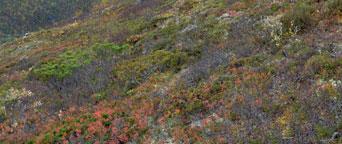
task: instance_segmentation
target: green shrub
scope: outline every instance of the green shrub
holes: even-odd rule
[[[109,118],[109,114],[102,114],[102,116],[104,119],[108,119]]]
[[[243,58],[237,61],[238,64],[242,64],[243,66],[247,66],[254,67],[263,66],[264,61],[267,59],[267,55],[262,54],[258,54],[258,55],[251,56],[249,57]]]
[[[52,139],[52,137],[50,133],[46,133],[44,136],[43,141],[43,143],[49,143]]]
[[[33,70],[33,74],[42,80],[47,80],[54,77],[55,78],[60,79],[60,80],[66,77],[71,75],[74,70],[83,66],[84,65],[88,64],[91,62],[91,58],[89,54],[83,51],[66,51],[58,56],[55,60],[51,60],[42,64],[37,68]]]
[[[111,43],[103,43],[101,44],[95,44],[92,48],[92,49],[95,53],[97,57],[103,58],[107,58],[114,54],[122,53],[125,50],[129,48],[129,45],[125,44],[126,45],[119,45]]]
[[[186,112],[191,113],[196,112],[198,111],[204,107],[204,104],[199,100],[194,100],[196,101],[192,101],[186,104],[185,109]]]
[[[172,70],[179,70],[181,65],[185,63],[187,59],[187,55],[185,53],[179,52],[171,52],[163,50],[158,50],[149,55],[136,58],[131,60],[127,60],[120,63],[115,67],[114,72],[115,77],[121,81],[131,83],[125,86],[131,87],[147,78],[149,75],[157,71],[164,71],[169,69]]]
[[[199,29],[200,35],[204,35],[203,34],[207,37],[206,38],[216,42],[220,42],[221,41],[228,36],[229,25],[230,24],[225,21],[221,21],[217,19],[215,15],[211,15],[201,20],[203,20],[203,23],[200,24]]]
[[[328,138],[333,135],[334,130],[333,128],[325,127],[321,125],[316,125],[315,127],[316,135],[317,135],[319,139]]]
[[[328,0],[326,3],[325,7],[326,11],[326,12],[328,15],[332,15],[342,13],[342,1],[340,0]]]
[[[112,124],[111,121],[104,121],[103,124],[105,127],[108,127]]]
[[[93,95],[93,99],[97,101],[100,101],[106,99],[108,97],[106,93],[104,92],[100,92],[102,93],[97,93]]]
[[[321,54],[323,55],[317,55],[313,56],[306,62],[305,67],[306,73],[310,75],[308,76],[317,76],[328,80],[332,78],[337,79],[339,79],[342,74],[342,59],[340,58],[337,59],[333,58],[326,54]]]
[[[111,43],[104,43],[102,44],[96,44],[92,47],[92,51],[83,50],[73,51],[67,51],[57,56],[57,58],[46,62],[40,65],[40,66],[33,70],[33,74],[39,79],[43,80],[47,80],[54,77],[60,80],[66,77],[71,75],[75,69],[79,68],[91,62],[92,58],[96,57],[103,58],[111,58],[112,55],[120,53],[127,49],[130,46],[126,45],[118,45]],[[95,53],[94,54],[94,55],[90,53],[91,52]]]
[[[314,10],[314,7],[308,2],[298,2],[294,7],[294,8],[284,15],[281,20],[286,31],[291,31],[289,30],[297,29],[300,31],[313,25],[314,23],[313,15],[312,14]]]
[[[270,8],[265,10],[264,14],[267,15],[271,15],[278,11],[282,6],[280,4],[274,3],[276,4],[272,4]],[[257,14],[256,12],[255,14]]]

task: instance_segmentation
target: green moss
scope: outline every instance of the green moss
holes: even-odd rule
[[[40,65],[40,66],[33,70],[33,74],[39,79],[43,80],[47,80],[54,77],[55,78],[60,79],[60,80],[66,77],[71,75],[75,69],[82,67],[82,66],[90,63],[91,62],[91,58],[89,54],[87,52],[83,51],[66,51],[58,56],[55,60],[51,60]]]

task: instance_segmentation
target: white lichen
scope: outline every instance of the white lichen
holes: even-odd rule
[[[26,89],[27,88],[18,89],[14,88],[10,88],[7,92],[6,96],[6,100],[14,100],[24,97],[28,97],[33,95],[33,91],[32,93],[31,91]]]

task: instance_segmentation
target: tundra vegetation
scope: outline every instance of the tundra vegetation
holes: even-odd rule
[[[0,143],[173,143],[326,143],[337,144],[342,142],[342,0],[298,0],[294,1],[282,0],[98,0],[53,1],[49,0],[15,1],[5,0],[0,2],[0,83]]]

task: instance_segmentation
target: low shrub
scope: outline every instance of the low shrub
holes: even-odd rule
[[[325,4],[325,8],[326,12],[328,15],[341,14],[342,12],[342,1],[340,0],[328,0]]]
[[[314,10],[314,7],[308,2],[301,2],[303,1],[296,3],[293,9],[288,12],[282,17],[281,21],[286,31],[289,31],[294,29],[298,29],[298,31],[301,31],[313,25],[314,23],[313,15],[312,14]]]
[[[114,72],[115,77],[121,81],[122,81],[126,82],[126,86],[131,87],[141,82],[148,77],[148,76],[157,71],[174,70],[179,70],[181,65],[185,63],[187,57],[184,53],[180,52],[171,52],[163,50],[157,50],[151,54],[146,56],[139,57],[135,59],[129,60],[124,61],[120,63],[115,67]]]
[[[330,138],[332,135],[334,131],[334,129],[329,127],[327,127],[320,125],[316,125],[315,128],[316,133],[319,139],[328,138]]]
[[[96,101],[100,101],[105,99],[109,96],[104,92],[100,92],[102,93],[97,93],[92,95],[92,98]]]
[[[323,55],[317,55],[313,56],[306,62],[305,67],[306,73],[310,76],[314,76],[325,79],[330,79],[334,78],[336,79],[340,78],[341,75],[342,77],[341,69],[342,71],[342,62],[341,58],[335,59],[336,58],[331,58],[330,56],[326,54],[321,54]]]
[[[99,43],[92,46],[92,49],[95,53],[97,57],[102,58],[107,58],[114,54],[118,54],[123,52],[125,50],[129,48],[129,45],[125,44],[123,45],[119,45],[111,43],[103,43],[99,44]]]
[[[25,88],[21,88],[19,87],[17,82],[9,81],[3,84],[0,84],[0,123],[6,119],[6,110],[5,105],[9,102],[11,102],[23,97],[28,97],[33,95],[33,93],[29,90]]]
[[[66,77],[71,75],[74,70],[83,66],[84,65],[88,64],[91,62],[91,58],[89,54],[87,52],[83,51],[66,51],[58,56],[56,59],[48,61],[40,65],[40,66],[33,70],[33,74],[39,79],[43,80],[47,80],[54,77],[55,78],[60,79],[60,80]]]
[[[33,70],[33,75],[37,77],[38,79],[43,80],[48,80],[54,77],[60,80],[66,77],[71,75],[75,69],[79,68],[85,65],[90,64],[90,62],[96,58],[104,59],[108,59],[112,58],[113,55],[122,53],[129,48],[129,45],[125,44],[121,45],[119,45],[112,43],[98,43],[87,49],[72,51],[71,50],[64,52],[56,57],[56,58],[43,63],[37,67]]]

